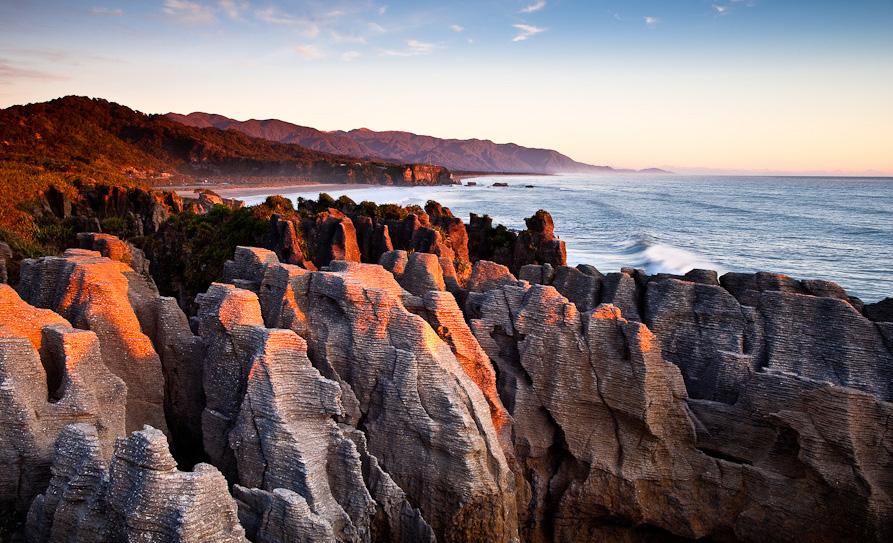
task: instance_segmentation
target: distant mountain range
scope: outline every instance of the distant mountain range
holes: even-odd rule
[[[363,159],[309,149],[299,145],[257,138],[235,131],[188,126],[159,115],[148,115],[109,101],[76,96],[69,96],[46,102],[0,108],[0,162],[5,170],[15,170],[17,163],[22,168],[36,168],[40,171],[79,174],[94,178],[121,174],[156,185],[212,179],[239,182],[253,178],[279,178],[317,182],[404,185],[451,183],[450,172],[443,167]]]
[[[168,113],[167,118],[192,127],[233,130],[258,138],[284,143],[297,144],[316,151],[364,158],[439,165],[454,171],[474,172],[528,173],[630,172],[635,170],[620,170],[607,166],[592,165],[578,162],[554,150],[523,147],[512,143],[498,144],[488,140],[472,139],[467,140],[445,139],[399,131],[374,131],[363,128],[346,131],[327,132],[274,119],[240,121],[216,114],[196,112],[187,115]],[[641,172],[663,174],[663,170],[652,168]]]

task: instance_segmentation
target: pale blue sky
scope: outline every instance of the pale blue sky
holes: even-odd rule
[[[78,94],[107,98],[150,113],[208,111],[239,118],[278,118],[327,130],[361,127],[405,130],[446,137],[478,137],[557,149],[582,161],[626,167],[659,166],[797,172],[893,172],[893,1],[675,0],[649,1],[495,0],[445,2],[230,0],[79,1],[0,0],[0,106]]]

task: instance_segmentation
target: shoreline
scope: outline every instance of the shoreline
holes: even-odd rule
[[[170,189],[182,197],[195,198],[198,191],[209,190],[225,198],[233,198],[252,197],[265,195],[284,194],[294,192],[313,192],[317,191],[324,192],[328,190],[354,190],[371,188],[384,185],[362,184],[316,183],[308,184],[286,185],[264,185],[216,187],[212,185],[180,187]]]
[[[252,182],[235,184],[231,183],[216,183],[179,185],[157,188],[174,192],[183,197],[194,197],[196,191],[209,190],[223,197],[231,198],[239,196],[251,197],[281,191],[280,194],[288,192],[339,190],[353,190],[380,187],[401,187],[405,185],[388,185],[347,183],[324,183],[320,182],[300,183],[290,183],[282,184],[269,181],[265,182]],[[442,186],[462,186],[462,181],[470,179],[490,177],[543,176],[554,176],[555,174],[497,172],[459,172],[451,174],[455,184]],[[405,188],[414,188],[416,185],[406,185]]]

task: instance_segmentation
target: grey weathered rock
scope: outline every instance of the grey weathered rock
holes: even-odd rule
[[[682,318],[674,330],[670,313],[656,336],[642,324],[624,319],[618,309],[605,304],[584,315],[551,287],[510,285],[485,293],[471,327],[498,370],[500,395],[512,415],[516,455],[528,484],[519,493],[523,539],[534,541],[588,541],[635,538],[640,526],[691,538],[709,537],[747,541],[777,540],[886,540],[890,535],[891,481],[888,463],[891,439],[883,430],[893,406],[868,394],[769,368],[759,369],[728,403],[688,399],[678,367],[662,359],[659,335],[679,332],[674,344],[678,356],[691,346],[682,337],[703,325],[702,334],[719,331],[716,349],[737,337],[720,310],[715,321],[687,315],[717,303],[700,291],[719,287],[665,279],[672,287],[689,291],[674,309]],[[667,288],[661,281],[651,281],[647,288]],[[824,303],[847,303],[833,298],[816,298]],[[706,343],[701,353],[713,351]]]
[[[283,542],[306,543],[334,543],[336,539],[332,528],[328,522],[311,510],[305,498],[293,491],[281,488],[270,492],[259,489],[250,489],[235,484],[234,493],[239,505],[239,518],[250,540],[255,543],[278,543]]]
[[[878,302],[871,304],[866,304],[864,307],[864,313],[871,320],[879,322],[893,322],[893,298],[888,297]]]
[[[374,503],[364,484],[359,455],[353,442],[344,435],[333,418],[341,414],[340,389],[337,383],[322,378],[306,357],[306,343],[292,331],[254,328],[251,339],[255,347],[238,418],[229,435],[229,445],[236,460],[239,483],[243,486],[271,491],[282,488],[295,491],[307,501],[311,510],[329,525],[337,541],[370,541],[371,518],[374,512]]]
[[[403,274],[397,279],[401,286],[409,292],[417,296],[423,296],[429,291],[445,291],[444,273],[439,259],[435,254],[415,252],[409,255]]]
[[[178,472],[163,433],[149,426],[118,441],[109,469],[99,454],[98,439],[94,428],[86,424],[70,425],[58,438],[53,466],[53,479],[46,494],[36,499],[29,513],[28,526],[29,541],[116,542],[120,541],[179,542],[217,541],[245,543],[244,531],[238,521],[236,503],[227,491],[226,481],[214,467],[199,463],[192,472]]]
[[[205,452],[213,465],[217,466],[227,478],[234,479],[236,472],[236,462],[229,445],[229,434],[236,421],[245,392],[254,349],[250,336],[255,328],[264,326],[256,294],[228,285],[214,283],[205,294],[197,296],[198,307],[199,333],[207,346],[203,369],[203,379],[206,402],[202,415],[202,435]]]
[[[392,273],[399,282],[405,272],[408,261],[408,253],[404,250],[395,250],[384,253],[380,258],[378,263]]]
[[[204,458],[203,449],[201,416],[205,403],[203,383],[203,365],[206,346],[200,337],[193,335],[186,317],[174,298],[160,297],[156,299],[156,320],[154,344],[161,360],[165,386],[165,413],[171,437],[171,445],[175,455],[181,463],[190,466]]]
[[[94,331],[100,340],[103,361],[110,370],[124,380],[128,387],[127,408],[127,429],[133,430],[147,423],[166,430],[164,407],[164,385],[160,359],[154,348],[150,337],[154,336],[156,302],[158,295],[153,286],[124,263],[102,257],[96,252],[80,249],[69,249],[63,257],[48,257],[23,261],[19,289],[23,299],[34,306],[52,309],[67,319],[74,327]]]
[[[224,262],[224,275],[221,282],[237,284],[240,288],[258,292],[266,267],[273,264],[279,264],[279,260],[274,252],[266,249],[238,246],[235,251],[234,259]]]
[[[115,438],[124,434],[124,406],[127,390],[123,382],[103,365],[96,334],[72,329],[65,320],[49,311],[36,309],[22,302],[10,287],[0,284],[0,466],[0,509],[24,514],[34,496],[43,491],[49,481],[53,444],[60,431],[68,424],[81,421],[97,424],[102,451],[106,458],[110,457]]]
[[[315,220],[315,227],[312,231],[312,236],[310,240],[313,246],[313,262],[317,268],[326,266],[333,260],[344,260],[356,262],[360,262],[361,256],[357,242],[356,231],[351,219],[336,209],[329,209],[328,211],[317,213]]]
[[[352,419],[367,436],[369,449],[414,505],[418,506],[439,537],[446,541],[486,540],[509,541],[516,537],[515,505],[512,496],[512,477],[496,436],[484,396],[465,373],[446,343],[419,317],[407,311],[401,302],[402,290],[390,274],[378,266],[333,262],[329,272],[313,272],[307,293],[308,349],[312,362],[326,376],[342,383],[343,399],[352,396],[360,418]]]
[[[344,416],[339,383],[323,378],[307,357],[305,341],[291,330],[264,328],[257,295],[228,285],[216,284],[199,298],[201,334],[209,346],[205,364],[207,406],[203,415],[205,446],[213,462],[221,467],[231,480],[241,485],[242,517],[250,524],[249,533],[260,540],[281,537],[317,537],[339,541],[371,541],[375,531],[384,526],[392,541],[404,541],[426,524],[418,512],[404,500],[393,503],[402,493],[391,480],[391,487],[381,486],[382,474],[365,476],[364,465],[378,466],[377,460],[358,450],[352,428],[339,426],[335,420]],[[288,520],[285,511],[302,511],[306,508],[311,514],[308,520]],[[367,487],[367,478],[372,487],[386,502],[377,504]],[[282,305],[282,298],[271,296],[265,301]],[[280,265],[279,270],[287,275],[292,266]],[[273,265],[264,272],[269,277],[276,274]],[[285,309],[300,310],[297,306],[284,305]],[[293,289],[287,298],[294,301],[295,293]]]
[[[893,384],[888,377],[893,371],[893,353],[885,340],[881,329],[855,309],[844,294],[822,297],[795,292],[790,282],[773,283],[773,289],[737,291],[744,304],[722,287],[668,279],[648,281],[645,298],[645,321],[658,336],[665,356],[681,368],[690,394],[697,398],[720,400],[732,403],[755,371],[770,369],[867,391],[884,400],[893,400]],[[777,276],[756,275],[750,282],[780,280]]]

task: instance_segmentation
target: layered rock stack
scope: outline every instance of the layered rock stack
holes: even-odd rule
[[[329,251],[319,270],[302,268],[296,224],[280,216],[270,222],[294,244],[269,249],[238,247],[221,278],[196,299],[197,314],[190,320],[173,299],[160,296],[151,279],[130,266],[141,259],[133,247],[106,235],[88,234],[62,256],[23,261],[18,291],[0,284],[0,463],[0,527],[27,541],[507,542],[705,540],[728,541],[890,541],[893,532],[893,330],[888,301],[865,305],[831,282],[795,280],[778,274],[725,274],[697,269],[683,276],[646,274],[633,268],[605,274],[590,266],[567,267],[548,215],[537,213],[513,239],[485,222],[467,230],[447,209],[430,204],[425,212],[363,223],[336,209],[313,216],[314,244]],[[470,257],[487,245],[500,262]],[[376,239],[379,265],[365,262]]]

